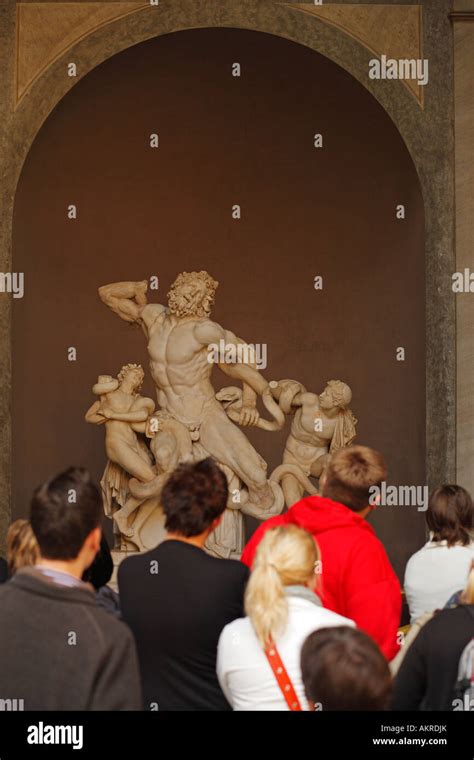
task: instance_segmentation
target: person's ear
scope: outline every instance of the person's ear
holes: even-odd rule
[[[94,557],[100,549],[100,545],[101,541],[102,531],[100,525],[98,527],[92,530],[87,539],[88,547],[94,553]]]
[[[374,511],[379,507],[381,502],[381,498],[380,493],[377,493],[372,503],[369,504],[369,512],[373,512]]]

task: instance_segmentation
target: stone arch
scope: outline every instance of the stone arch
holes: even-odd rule
[[[124,12],[121,16],[100,23],[60,52],[34,79],[15,108],[14,121],[27,126],[27,133],[19,146],[20,152],[17,168],[17,178],[30,147],[42,124],[68,91],[83,77],[109,58],[139,43],[155,37],[194,28],[219,27],[241,28],[275,35],[305,46],[323,55],[344,69],[365,87],[387,112],[401,134],[419,174],[416,148],[412,139],[423,113],[419,104],[402,81],[391,81],[390,91],[368,77],[368,62],[374,53],[374,46],[334,20],[314,15],[311,4],[260,3],[249,12],[250,0],[231,7],[217,7],[217,3],[202,3],[198,8],[189,0],[181,0],[163,13],[143,2],[135,3],[138,10]],[[65,75],[68,61],[76,61],[79,75],[75,78]],[[118,3],[128,7],[134,3]]]

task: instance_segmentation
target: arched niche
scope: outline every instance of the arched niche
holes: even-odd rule
[[[325,56],[277,35],[223,27],[188,30],[151,38],[105,60],[66,94],[44,123],[29,151],[17,188],[13,232],[13,263],[31,285],[28,298],[14,306],[13,337],[14,517],[23,513],[32,487],[53,470],[75,463],[84,464],[99,478],[104,462],[102,432],[82,421],[97,374],[116,373],[124,363],[140,361],[148,372],[147,393],[153,394],[143,336],[107,312],[97,297],[97,287],[105,282],[158,275],[162,284],[155,300],[162,300],[178,271],[207,268],[220,282],[213,318],[252,343],[267,346],[267,379],[293,377],[318,393],[327,380],[338,377],[352,384],[361,441],[385,451],[394,483],[425,483],[425,320],[423,295],[425,284],[423,198],[417,171],[405,144],[387,112],[357,80]],[[377,526],[399,571],[424,534],[422,514],[412,509],[381,514]],[[249,435],[273,469],[280,461],[287,432],[272,436],[251,431]],[[411,210],[405,221],[395,218],[398,201]],[[242,77],[231,77],[231,62],[242,58]],[[150,133],[158,132],[161,146],[155,151],[148,146]],[[231,220],[233,202],[242,205],[241,222]],[[320,273],[325,281],[323,291],[314,290],[313,279]],[[69,203],[77,205],[78,220],[66,218]],[[405,347],[407,362],[396,362],[396,347]],[[66,360],[69,346],[77,348],[77,362]],[[314,132],[322,133],[323,148],[314,148]],[[42,445],[31,435],[30,430],[39,430]]]
[[[419,38],[423,45],[423,54],[429,57],[432,75],[423,111],[401,82],[381,83],[368,79],[368,63],[375,49],[381,49],[387,34],[397,37],[397,29],[384,23],[376,25],[381,35],[372,50],[362,44],[360,38],[297,9],[297,4],[284,4],[266,0],[256,4],[251,0],[234,3],[211,0],[198,4],[189,0],[174,0],[168,5],[161,1],[159,14],[144,8],[130,18],[119,18],[85,34],[54,59],[35,80],[20,104],[16,102],[18,51],[18,9],[15,0],[6,0],[3,11],[4,33],[0,45],[0,56],[4,72],[1,111],[4,135],[0,150],[3,168],[3,180],[1,188],[0,264],[3,271],[11,271],[13,203],[20,172],[31,145],[46,118],[77,81],[65,77],[66,63],[72,59],[79,63],[79,79],[111,56],[141,41],[179,30],[206,27],[253,29],[289,39],[320,53],[349,72],[378,100],[396,125],[414,161],[423,191],[425,216],[426,308],[426,362],[429,369],[426,375],[426,473],[430,487],[442,480],[453,481],[455,466],[455,313],[453,296],[449,284],[455,267],[453,221],[454,206],[453,185],[453,109],[451,93],[452,73],[452,41],[449,25],[449,0],[433,5],[431,0],[421,0],[416,7],[419,13]],[[11,299],[0,299],[0,374],[2,381],[0,404],[0,544],[4,546],[6,531],[11,519],[11,389],[12,385],[11,368],[12,342],[11,327]],[[394,7],[375,4],[373,9],[382,15]],[[359,14],[359,6],[346,6],[345,10]],[[57,3],[58,10],[71,6],[67,3]]]

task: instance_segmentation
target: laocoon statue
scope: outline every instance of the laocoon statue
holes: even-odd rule
[[[355,436],[355,419],[347,408],[351,390],[343,383],[340,388],[330,384],[321,398],[309,393],[296,381],[268,382],[259,370],[247,343],[210,318],[218,283],[205,271],[180,273],[168,292],[168,306],[147,302],[148,281],[112,283],[99,288],[100,299],[124,321],[139,324],[145,334],[157,404],[138,394],[144,377],[142,367],[134,364],[124,365],[115,379],[110,375],[100,376],[92,391],[99,397],[86,414],[87,422],[105,425],[108,462],[102,481],[105,511],[114,518],[117,535],[117,549],[124,551],[141,551],[152,548],[164,537],[164,518],[160,503],[160,492],[170,472],[179,464],[212,456],[225,472],[229,486],[229,501],[221,522],[208,540],[206,549],[215,556],[239,558],[245,541],[243,514],[263,519],[280,513],[284,507],[305,492],[317,494],[317,487],[308,477],[320,475],[320,466],[308,466],[308,457],[315,459],[330,455],[331,440],[337,438],[336,446],[351,444]],[[282,429],[293,407],[298,408],[282,464],[268,477],[266,462],[254,448],[241,428],[255,426],[269,431]],[[222,372],[240,385],[227,387],[216,393],[211,380],[216,363]],[[314,406],[314,415],[322,419],[319,437],[314,439],[315,428],[305,432],[305,422]],[[303,446],[312,446],[316,453],[299,456],[298,437],[304,436]],[[258,397],[271,418],[262,418],[257,408]]]

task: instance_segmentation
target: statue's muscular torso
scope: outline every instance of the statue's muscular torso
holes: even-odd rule
[[[336,420],[326,417],[320,408],[318,396],[314,394],[306,393],[302,395],[302,405],[295,414],[291,427],[291,431],[286,444],[287,451],[294,455],[298,461],[308,466],[318,458],[327,452],[328,444],[331,440],[335,430]],[[315,422],[318,418],[322,421],[320,425],[322,429],[315,430]]]
[[[148,350],[150,358],[150,370],[158,391],[158,402],[161,408],[167,410],[183,422],[196,423],[200,422],[204,406],[216,395],[210,380],[213,365],[208,359],[207,343],[202,338],[200,334],[208,332],[211,339],[221,328],[207,318],[180,318],[170,313],[164,306],[149,305],[143,310],[142,319],[148,339]]]
[[[304,393],[302,400],[302,405],[295,414],[292,424],[291,431],[294,436],[300,440],[310,445],[317,447],[327,445],[328,440],[331,440],[334,433],[336,421],[334,418],[328,418],[321,410],[317,394]],[[316,431],[315,426],[316,420],[321,420]]]

